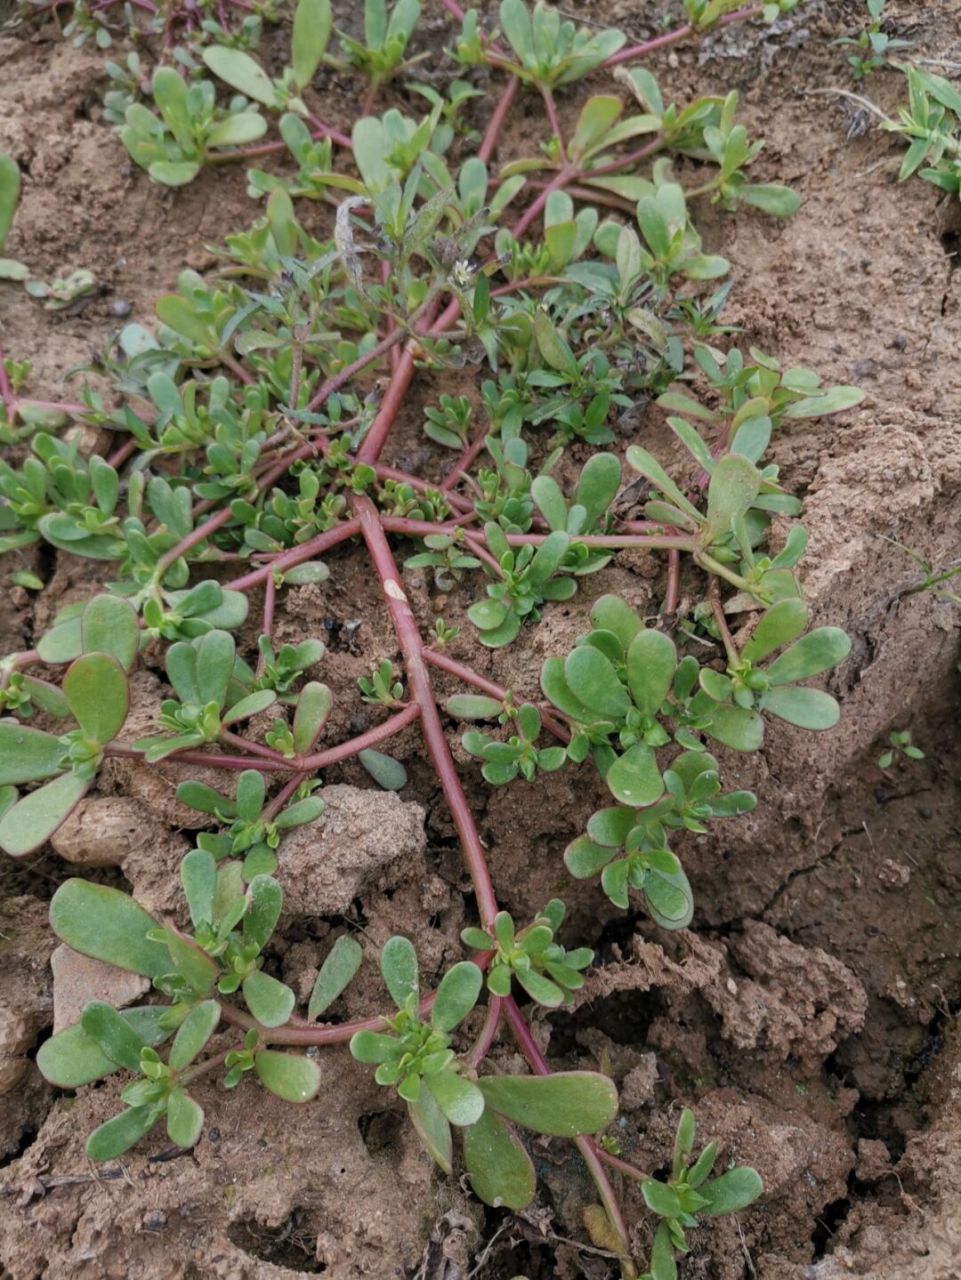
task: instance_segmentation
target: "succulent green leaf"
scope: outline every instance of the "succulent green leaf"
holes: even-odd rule
[[[337,939],[321,966],[310,997],[307,1016],[311,1021],[320,1016],[344,991],[359,969],[363,959],[363,949],[356,939],[346,934]]]
[[[400,791],[407,784],[407,773],[404,765],[393,757],[373,749],[366,749],[358,752],[358,760],[378,785],[384,790],[393,791]]]
[[[789,643],[802,633],[807,622],[808,610],[802,599],[793,598],[777,602],[763,615],[750,638],[741,651],[741,657],[755,665],[771,653]]]
[[[56,617],[50,630],[45,632],[37,642],[37,652],[43,661],[53,664],[64,662],[71,662],[83,652],[83,642],[82,638],[83,624],[81,620],[82,608],[68,607]]]
[[[62,772],[64,767],[60,762],[64,754],[64,749],[56,736],[41,730],[25,727],[17,720],[10,718],[0,719],[0,785],[16,784],[45,779]]]
[[[677,665],[677,654],[674,644],[665,633],[651,629],[645,629],[634,636],[627,653],[627,677],[634,703],[644,716],[654,717],[664,702],[671,687]]]
[[[328,686],[319,682],[310,682],[301,689],[294,714],[292,732],[294,749],[297,754],[305,754],[311,751],[321,734],[329,716],[333,705],[333,696]]]
[[[688,500],[679,488],[671,479],[664,469],[648,451],[636,446],[630,446],[625,453],[630,466],[645,477],[677,507],[698,525],[703,524],[703,518],[700,513]]]
[[[650,1280],[677,1280],[677,1269],[674,1246],[668,1221],[661,1221],[655,1232],[651,1258]]]
[[[167,1101],[167,1133],[170,1140],[177,1146],[183,1148],[190,1148],[199,1140],[203,1127],[204,1113],[201,1107],[181,1088],[172,1091]]]
[[[524,1127],[540,1133],[567,1137],[597,1133],[611,1123],[617,1112],[618,1101],[615,1086],[609,1078],[598,1073],[586,1071],[572,1071],[543,1076],[503,1076],[482,1078],[478,1083],[489,1107],[499,1114]]]
[[[440,1071],[423,1075],[423,1080],[444,1116],[454,1125],[463,1126],[475,1123],[483,1113],[485,1104],[484,1096],[476,1085],[448,1067]]]
[[[487,1107],[478,1121],[464,1129],[463,1138],[464,1160],[473,1191],[485,1203],[496,1208],[503,1207],[517,1211],[530,1204],[535,1194],[536,1180],[534,1168],[525,1148],[511,1125]]]
[[[688,880],[683,870],[672,872],[649,870],[644,879],[644,893],[646,904],[653,920],[663,928],[671,930],[687,928],[693,917],[693,894]]]
[[[398,1041],[395,1036],[369,1031],[361,1031],[354,1034],[350,1041],[350,1053],[358,1061],[370,1064],[380,1064],[389,1061],[398,1054]]]
[[[299,0],[295,12],[293,22],[291,59],[295,82],[301,90],[309,85],[327,48],[331,32],[332,20],[330,0]]]
[[[268,1090],[286,1101],[293,1103],[305,1103],[315,1096],[319,1089],[321,1080],[320,1070],[316,1063],[305,1056],[264,1049],[254,1056],[254,1071]]]
[[[570,347],[551,319],[547,311],[541,308],[534,315],[534,334],[543,359],[549,367],[561,373],[577,376],[577,361]]]
[[[203,50],[203,60],[211,71],[230,86],[246,96],[269,107],[278,107],[276,90],[272,81],[254,59],[242,50],[214,45]]]
[[[600,716],[617,722],[623,720],[631,705],[630,698],[620,681],[613,665],[599,650],[589,645],[582,645],[574,648],[564,661],[564,677],[567,685],[578,701]]]
[[[599,845],[585,835],[577,838],[567,846],[564,855],[564,862],[570,874],[579,879],[587,879],[596,875],[611,861],[615,852],[615,848]]]
[[[127,681],[123,668],[112,656],[98,652],[85,654],[74,661],[64,676],[63,689],[70,711],[87,737],[100,744],[106,744],[117,734],[125,721],[128,709],[128,692]]]
[[[87,1036],[99,1047],[106,1057],[119,1066],[133,1072],[139,1072],[141,1051],[144,1047],[144,1042],[130,1023],[124,1019],[111,1005],[100,1001],[92,1001],[86,1005],[82,1013],[80,1025]]]
[[[597,811],[588,819],[587,834],[591,840],[614,849],[622,846],[636,822],[636,815],[632,809],[621,807],[609,807]],[[677,760],[670,765],[672,770],[677,768]]]
[[[117,1158],[131,1148],[154,1126],[165,1112],[165,1102],[130,1108],[113,1117],[91,1133],[86,1143],[86,1152],[91,1159],[100,1162]]]
[[[718,461],[711,476],[708,492],[708,517],[709,535],[712,541],[731,531],[735,522],[741,520],[759,494],[761,480],[759,470],[747,459],[737,454],[727,454]]]
[[[197,996],[205,996],[210,993],[219,975],[219,968],[216,962],[193,940],[170,924],[163,926],[163,933],[170,959],[175,970]]]
[[[840,709],[836,700],[829,694],[821,690],[805,688],[777,687],[766,691],[760,702],[761,709],[795,726],[817,731],[831,729],[840,719]]]
[[[226,818],[236,816],[236,802],[204,783],[191,778],[177,785],[177,798],[179,802],[201,812],[213,815],[220,814]]]
[[[267,875],[257,875],[251,882],[248,888],[249,905],[243,921],[243,934],[245,942],[253,943],[260,952],[265,947],[275,928],[281,912],[283,899],[282,891],[278,881]]]
[[[212,923],[214,916],[214,907],[216,896],[217,874],[216,861],[210,852],[198,848],[192,850],[182,859],[180,869],[184,892],[192,922],[195,928],[203,923]]]
[[[295,1004],[295,993],[285,984],[260,970],[255,970],[244,980],[242,988],[244,999],[254,1017],[266,1027],[278,1027],[287,1022]]]
[[[82,652],[86,654],[101,653],[111,655],[126,672],[130,670],[138,652],[140,638],[136,612],[130,602],[117,596],[99,595],[90,600],[85,606],[79,620]]]
[[[50,1037],[41,1045],[37,1055],[37,1064],[45,1079],[57,1087],[72,1089],[99,1079],[118,1069],[118,1064],[104,1053],[97,1042],[91,1038],[79,1022]],[[131,1026],[142,1043],[154,1048],[171,1034],[159,1024],[167,1010],[162,1006],[147,1006],[121,1010],[118,1015]]]
[[[201,706],[214,701],[219,708],[223,708],[226,702],[228,685],[233,671],[236,647],[233,637],[226,631],[212,630],[191,643],[195,653],[196,700]]]
[[[862,389],[851,386],[834,386],[821,393],[807,397],[788,406],[784,413],[785,418],[802,419],[832,414],[854,407],[863,401],[865,393]]]
[[[612,903],[623,910],[627,910],[629,906],[628,884],[630,869],[630,864],[627,858],[620,858],[615,861],[611,862],[604,868],[601,879],[602,888]]]
[[[602,142],[624,110],[623,102],[619,98],[606,95],[596,95],[588,99],[581,111],[569,147],[571,154],[578,157],[583,156]]]
[[[19,167],[12,157],[6,154],[0,154],[0,249],[2,249],[10,229],[19,198],[21,185]]]
[[[720,705],[706,700],[704,705],[694,702],[699,714],[703,712],[710,716],[710,722],[705,730],[708,735],[724,745],[741,752],[752,752],[759,749],[763,740],[763,721],[755,711],[741,707]]]
[[[746,184],[738,190],[738,198],[770,215],[777,217],[789,217],[798,211],[801,202],[799,195],[788,187],[778,184]]]
[[[282,831],[317,820],[322,814],[325,806],[321,797],[316,795],[306,797],[285,808],[277,817],[275,823],[278,829]]]
[[[167,161],[159,160],[153,162],[149,165],[148,172],[151,178],[160,185],[175,187],[187,185],[195,178],[200,171],[201,166],[199,162],[193,161]]]
[[[623,804],[638,808],[653,804],[663,793],[664,783],[652,748],[644,744],[635,744],[613,762],[606,775],[606,781],[614,797]]]
[[[431,1023],[438,1031],[449,1032],[458,1026],[474,1007],[481,991],[483,976],[479,967],[471,961],[463,961],[454,965],[444,976],[438,986],[431,1014]]]
[[[564,991],[548,977],[533,969],[522,970],[518,969],[515,973],[515,977],[520,985],[531,998],[536,1002],[547,1008],[559,1008],[564,1002]]]
[[[550,702],[575,721],[582,723],[589,723],[595,719],[594,715],[570,690],[564,675],[565,661],[558,657],[552,657],[545,660],[541,676],[541,688]]]
[[[418,962],[413,944],[405,937],[396,935],[388,939],[381,951],[380,964],[383,977],[390,995],[398,1009],[404,1008],[410,995],[416,1000],[419,994]]]
[[[267,709],[276,702],[277,696],[274,690],[256,690],[242,698],[237,702],[222,716],[222,725],[227,726],[251,717]],[[212,697],[206,701],[215,701]]]
[[[450,1123],[441,1111],[430,1090],[422,1089],[416,1098],[408,1102],[408,1108],[412,1123],[425,1148],[441,1169],[449,1176],[452,1171],[452,1160],[453,1150]]]
[[[538,548],[529,566],[529,575],[531,583],[537,587],[543,587],[560,567],[570,546],[570,538],[566,532],[555,530],[548,535]]]
[[[696,1133],[696,1119],[693,1111],[685,1106],[682,1110],[676,1132],[673,1153],[672,1175],[674,1180],[679,1179],[693,1150]]]
[[[0,822],[0,849],[4,849],[13,858],[20,858],[45,844],[91,786],[94,778],[78,773],[65,773],[25,796],[5,812]]]
[[[231,115],[215,124],[206,137],[207,148],[218,148],[232,146],[241,146],[259,139],[267,131],[267,122],[258,111],[249,111]],[[155,176],[153,171],[158,167],[156,162],[151,168],[151,176]],[[164,185],[183,185],[180,183],[167,181]],[[166,171],[169,178],[170,169]]]
[[[612,632],[620,643],[622,652],[626,652],[634,637],[641,631],[643,624],[636,611],[629,606],[621,597],[612,594],[608,594],[599,598],[592,606],[590,616],[596,630]]]
[[[497,718],[503,710],[503,704],[500,700],[482,695],[464,694],[466,695],[455,695],[447,699],[444,705],[448,714],[457,719],[474,720],[488,720]]]
[[[653,1179],[648,1179],[641,1183],[642,1192],[646,1204],[651,1211],[663,1218],[676,1218],[683,1212],[677,1193],[669,1186]]]
[[[851,647],[850,637],[843,631],[834,627],[823,627],[807,633],[777,658],[767,669],[767,675],[773,685],[791,684],[819,674],[836,666],[849,655]]]
[[[763,1182],[755,1170],[749,1167],[740,1167],[728,1171],[700,1188],[700,1194],[709,1200],[709,1204],[700,1211],[707,1216],[715,1216],[726,1213],[733,1213],[750,1205],[763,1192]]]
[[[467,613],[470,620],[480,630],[493,630],[502,625],[508,614],[507,608],[501,601],[492,599],[485,599],[477,602],[468,609]]]
[[[170,954],[164,945],[147,937],[148,933],[157,928],[157,922],[127,894],[111,887],[73,878],[63,883],[53,897],[50,907],[50,923],[55,934],[69,946],[83,954],[152,978],[171,972]]]
[[[205,1000],[193,1006],[178,1030],[170,1050],[169,1065],[177,1072],[190,1065],[203,1049],[218,1026],[220,1019],[220,1006],[217,1000]]]

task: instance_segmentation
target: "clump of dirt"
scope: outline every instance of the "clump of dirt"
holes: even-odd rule
[[[954,351],[960,280],[945,249],[938,193],[926,183],[896,183],[901,151],[888,135],[856,129],[843,99],[821,91],[847,86],[843,52],[829,42],[857,27],[860,8],[806,3],[774,29],[740,26],[651,63],[676,98],[739,88],[750,134],[767,137],[756,178],[790,182],[803,198],[791,221],[696,208],[709,247],[728,256],[736,283],[725,318],[742,329],[738,341],[869,391],[856,413],[780,428],[773,451],[786,487],[804,497],[810,548],[801,568],[814,619],[849,630],[853,655],[832,681],[843,712],[837,729],[817,736],[772,724],[756,757],[718,752],[726,777],[759,793],[758,810],[710,836],[689,835],[677,845],[698,901],[693,931],[666,936],[640,916],[615,914],[596,886],[570,881],[560,855],[606,794],[588,766],[543,778],[534,804],[525,783],[488,789],[467,753],[454,746],[504,905],[524,918],[558,895],[570,906],[564,940],[596,946],[599,964],[571,1011],[534,1018],[534,1034],[556,1064],[610,1069],[624,1104],[613,1135],[624,1156],[654,1173],[667,1167],[680,1106],[695,1106],[701,1139],[719,1143],[719,1160],[754,1164],[766,1193],[750,1210],[692,1234],[682,1280],[957,1280],[961,1153],[961,857],[959,853],[958,606],[934,593],[911,594],[918,568],[896,543],[937,564],[957,556],[961,478],[961,379]],[[89,1131],[117,1108],[112,1083],[63,1094],[43,1083],[32,1057],[79,974],[45,927],[46,899],[68,873],[124,881],[152,911],[182,913],[176,866],[205,818],[176,801],[176,784],[189,775],[223,786],[215,772],[114,761],[44,855],[3,871],[0,965],[0,1263],[11,1280],[57,1277],[380,1277],[609,1280],[610,1259],[579,1248],[591,1184],[567,1143],[533,1143],[542,1197],[526,1215],[483,1214],[455,1180],[438,1179],[397,1103],[340,1049],[323,1053],[320,1098],[297,1111],[244,1080],[233,1095],[203,1082],[204,1136],[192,1153],[173,1152],[159,1134],[117,1163],[92,1172],[82,1147]],[[204,248],[253,219],[242,172],[220,167],[177,193],[152,186],[101,121],[102,55],[64,43],[49,22],[0,36],[0,144],[24,169],[24,200],[7,250],[48,278],[65,266],[93,269],[100,291],[62,313],[44,312],[19,290],[0,286],[0,338],[8,355],[32,359],[34,395],[69,395],[68,369],[90,362],[128,318],[146,323],[185,265],[208,272],[217,262]],[[372,955],[330,1018],[364,1016],[385,1001],[372,954],[392,932],[416,933],[426,984],[463,953],[457,936],[473,911],[450,820],[413,730],[396,740],[410,780],[400,797],[375,792],[356,763],[327,771],[324,818],[289,835],[279,850],[287,911],[269,961],[305,1000],[330,944],[349,929]],[[331,741],[370,727],[370,710],[348,692],[396,643],[361,553],[345,549],[329,582],[286,590],[276,624],[279,641],[317,636],[327,643],[321,677],[343,694],[328,725]],[[542,659],[568,650],[597,594],[615,590],[643,613],[655,610],[661,565],[654,558],[625,552],[506,650],[488,654],[464,626],[450,653],[526,697],[535,696]],[[37,599],[13,587],[1,625],[4,652],[29,647],[61,606],[99,589],[90,566],[45,550],[16,554],[49,583]],[[917,56],[944,58],[956,32],[946,5],[890,6],[894,22],[910,23]],[[472,598],[466,588],[441,597],[422,574],[407,573],[404,585],[421,626],[457,621]],[[597,0],[588,16],[644,36],[658,28],[661,7]],[[658,409],[640,404],[623,439],[652,440],[667,466],[684,467]],[[149,732],[161,675],[153,668],[136,674],[129,740]],[[881,772],[876,763],[889,731],[909,726],[927,758]],[[396,445],[396,462],[440,471],[412,416]],[[324,117],[348,128],[356,107],[334,73],[323,73]],[[640,1256],[650,1246],[650,1224],[636,1186],[626,1185],[624,1206]],[[865,87],[889,111],[905,96],[901,76],[885,71]],[[563,121],[572,125],[584,95],[559,94]],[[519,1068],[506,1044],[494,1064]],[[512,140],[527,136],[519,110]]]

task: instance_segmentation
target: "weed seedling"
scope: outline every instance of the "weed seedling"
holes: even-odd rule
[[[841,37],[833,43],[852,48],[847,60],[854,80],[863,80],[874,71],[886,66],[890,54],[910,47],[913,42],[907,39],[892,37],[884,31],[886,0],[866,0],[868,15],[868,26],[855,37]]]
[[[890,769],[898,756],[902,756],[906,759],[917,761],[925,758],[925,753],[911,742],[911,730],[894,730],[889,735],[890,748],[883,753],[878,759],[878,767],[883,770]]]

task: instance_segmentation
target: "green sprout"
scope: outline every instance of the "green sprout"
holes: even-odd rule
[[[925,753],[912,743],[911,730],[893,730],[889,735],[890,748],[879,757],[877,763],[879,768],[883,770],[890,769],[898,756],[902,756],[906,759],[917,761],[925,758]]]

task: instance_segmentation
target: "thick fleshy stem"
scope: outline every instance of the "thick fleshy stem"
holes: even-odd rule
[[[359,523],[355,520],[347,520],[307,541],[276,556],[264,567],[248,572],[224,584],[234,590],[247,591],[259,585],[276,574],[280,574],[359,534]]]
[[[517,240],[541,214],[545,207],[551,194],[555,191],[563,189],[568,183],[575,180],[578,176],[578,169],[573,166],[565,166],[551,179],[511,229],[511,235]]]
[[[478,151],[478,156],[485,164],[489,162],[494,153],[501,130],[512,105],[520,82],[516,76],[511,76],[498,102],[492,115]]]
[[[664,614],[669,617],[676,613],[679,604],[680,552],[676,549],[670,549],[668,553],[668,571],[664,605]]]
[[[739,655],[728,625],[720,597],[716,578],[712,578],[708,588],[712,611],[725,651],[729,665],[736,666],[739,660]]]
[[[334,375],[325,381],[308,404],[308,410],[313,412],[333,394],[350,381],[358,373],[395,347],[407,336],[405,330],[396,328],[375,346]]]
[[[19,651],[14,653],[5,658],[0,668],[0,689],[6,688],[13,673],[19,668],[41,661],[40,654],[35,648],[31,650]]]
[[[271,637],[273,633],[273,628],[276,599],[276,575],[272,575],[265,580],[265,591],[262,626],[262,634]],[[258,675],[262,674],[265,663],[265,655],[261,654],[258,664]]]
[[[239,745],[251,751],[250,755],[225,755],[221,753],[190,749],[174,752],[164,758],[166,762],[176,764],[194,764],[208,767],[232,769],[254,769],[270,772],[292,772],[309,775],[321,769],[355,756],[362,751],[378,745],[397,734],[419,718],[421,708],[415,703],[411,703],[380,724],[344,742],[308,756],[286,758],[268,748],[258,747],[235,735],[224,734],[228,743]],[[121,743],[110,743],[103,749],[106,756],[124,758],[144,762],[143,752]]]
[[[0,346],[0,393],[4,404],[8,425],[14,425],[17,409],[17,401],[6,370],[4,351]]]
[[[507,694],[507,690],[463,664],[436,650],[429,648],[424,648],[424,658],[428,663],[450,674],[499,700],[503,701]]]
[[[400,576],[377,512],[371,500],[363,496],[352,498],[352,507],[361,525],[361,531],[380,582],[403,656],[411,693],[420,708],[422,730],[429,757],[440,782],[462,844],[465,862],[473,883],[482,928],[491,926],[498,907],[486,857],[471,810],[455,767],[437,707],[425,659],[421,634],[400,581]]]
[[[485,449],[488,433],[486,428],[483,433],[467,444],[441,485],[441,491],[449,498],[452,491],[461,480],[466,477],[467,470],[477,457]]]
[[[424,659],[430,664],[460,679],[464,682],[503,702],[507,699],[509,690],[485,678],[471,668],[434,649],[424,648]],[[561,741],[565,743],[570,740],[570,731],[554,714],[550,708],[540,706],[541,719],[545,728]]]
[[[294,775],[269,802],[264,808],[262,817],[266,821],[273,821],[283,809],[290,798],[310,775],[306,772],[301,772]]]
[[[222,1000],[221,1011],[224,1021],[245,1029],[257,1029],[260,1034],[261,1043],[306,1047],[339,1044],[349,1041],[355,1033],[366,1030],[381,1031],[385,1029],[386,1017],[379,1015],[348,1023],[324,1026],[306,1025],[287,1025],[275,1028],[265,1028],[248,1013]],[[423,1018],[432,1008],[435,996],[431,994],[420,1004],[420,1014]]]
[[[227,729],[221,729],[219,740],[223,745],[233,747],[243,752],[247,752],[264,760],[273,762],[277,767],[289,768],[287,759],[281,753],[259,743],[249,741],[241,736]]]
[[[489,993],[485,1019],[475,1041],[463,1059],[465,1067],[475,1072],[489,1052],[496,1038],[502,1017],[502,998]]]
[[[540,85],[541,94],[553,135],[557,139],[559,156],[562,162],[566,163],[567,155],[555,100],[549,86]]]
[[[619,1254],[624,1280],[635,1280],[636,1272],[632,1259],[628,1235],[617,1199],[605,1172],[596,1147],[591,1138],[580,1136],[574,1140],[591,1176],[611,1225],[620,1243]],[[505,997],[502,1006],[504,1019],[508,1023],[521,1051],[536,1075],[550,1075],[551,1071],[513,997]]]
[[[596,1153],[600,1161],[616,1171],[637,1181],[645,1181],[650,1179],[651,1175],[626,1161],[604,1150],[595,1144]]]
[[[603,65],[608,68],[638,59],[683,41],[696,32],[696,28],[690,23],[680,28],[647,41],[619,51],[607,59]],[[721,27],[737,23],[759,15],[763,12],[763,5],[752,5],[743,9],[721,16],[716,25]]]
[[[370,463],[377,461],[402,404],[413,377],[418,350],[417,344],[413,339],[404,350],[391,379],[378,411],[357,455],[359,461]],[[433,321],[433,306],[425,316],[426,323],[424,327],[442,333],[454,324],[459,314],[459,304],[455,300],[450,302],[438,319]]]

